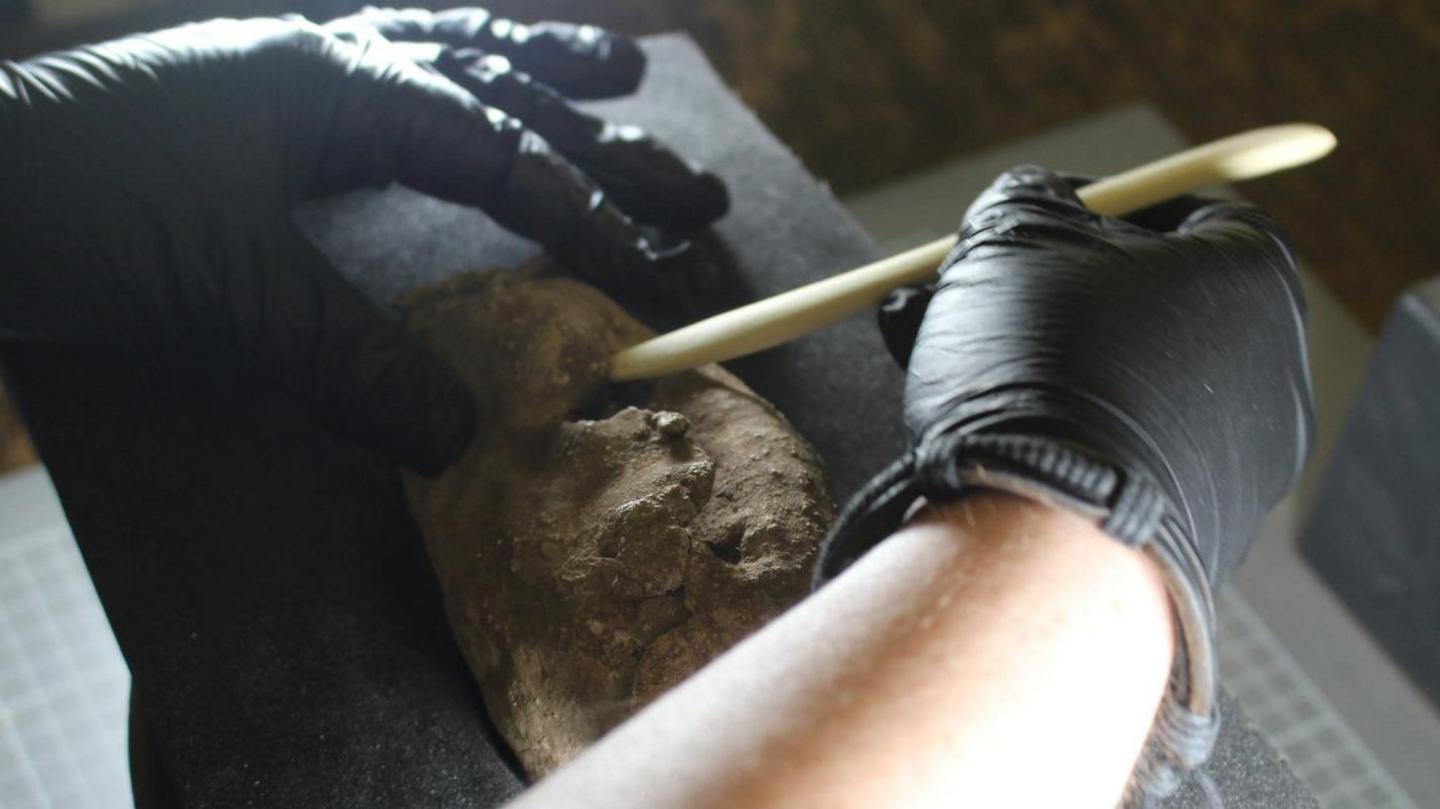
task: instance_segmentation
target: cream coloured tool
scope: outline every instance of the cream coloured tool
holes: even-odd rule
[[[610,359],[610,377],[616,381],[653,377],[754,353],[810,333],[877,304],[891,289],[932,279],[940,262],[955,243],[955,236],[949,236],[875,262],[702,320],[620,351]],[[1107,215],[1122,215],[1202,187],[1250,179],[1310,163],[1328,154],[1336,144],[1335,135],[1320,125],[1299,123],[1255,129],[1208,143],[1098,181],[1079,189],[1078,196],[1093,211]]]

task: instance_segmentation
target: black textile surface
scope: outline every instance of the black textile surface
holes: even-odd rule
[[[6,346],[7,368],[133,674],[159,747],[189,806],[491,807],[522,788],[489,732],[480,701],[446,627],[436,584],[402,499],[397,472],[372,453],[328,435],[286,398],[214,381],[183,380],[96,354],[52,347]],[[646,40],[652,66],[638,97],[590,105],[604,115],[646,126],[724,177],[733,191],[733,212],[717,225],[709,252],[730,269],[724,291],[686,311],[652,317],[662,326],[848,268],[871,257],[872,243],[835,201],[724,87],[687,38],[667,35]],[[899,381],[867,316],[732,365],[756,390],[773,401],[821,451],[842,499],[900,450]],[[536,247],[501,232],[482,215],[396,188],[330,200],[301,212],[301,222],[351,279],[383,306],[408,287],[469,269],[520,264]],[[1302,789],[1260,738],[1236,721],[1228,723],[1214,773],[1231,806],[1311,806]],[[1175,806],[1200,805],[1192,791]]]

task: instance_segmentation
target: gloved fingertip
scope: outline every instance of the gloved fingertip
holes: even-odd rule
[[[924,314],[934,294],[934,288],[930,286],[905,286],[891,291],[881,303],[877,311],[877,320],[883,340],[889,353],[901,368],[907,368]]]
[[[706,280],[704,266],[693,241],[637,237],[629,240],[589,245],[583,253],[566,258],[556,254],[562,265],[581,280],[602,290],[631,312],[653,321],[654,314],[672,312],[687,305],[702,288]]]
[[[1093,184],[1097,178],[1087,175],[1080,175],[1069,172],[1054,172],[1056,177],[1070,190],[1078,202],[1079,198],[1079,192],[1086,186]]]
[[[639,45],[632,38],[596,26],[554,22],[542,22],[530,27],[530,33],[525,42],[511,52],[528,72],[572,98],[601,98],[632,94],[639,87],[645,71],[647,59]]]
[[[690,264],[693,259],[693,244],[688,240],[668,235],[653,228],[646,228],[647,234],[631,242],[624,251],[631,269],[639,272],[667,274],[684,271]]]
[[[592,149],[572,149],[569,155],[603,187],[613,202],[633,220],[679,232],[693,231],[707,226],[727,213],[730,205],[730,192],[721,178],[678,154],[635,127],[606,126],[610,136],[598,140]]]
[[[1241,223],[1269,231],[1278,231],[1278,225],[1260,209],[1252,204],[1236,200],[1225,200],[1207,199],[1192,197],[1196,202],[1175,227],[1176,232],[1191,233],[1211,226],[1235,223]]]
[[[649,198],[641,198],[638,193],[647,190],[642,188],[626,189],[624,194],[615,194],[617,203],[636,219],[655,226],[679,232],[693,231],[706,227],[724,216],[729,210],[729,193],[724,183],[714,174],[693,167],[693,173],[682,179],[677,178],[661,195],[657,189],[648,189]]]
[[[439,473],[465,453],[475,435],[477,419],[474,400],[468,388],[447,369],[431,359],[433,366],[426,374],[428,380],[419,384],[425,392],[420,397],[424,404],[423,411],[416,413],[412,429],[403,429],[395,437],[399,439],[392,448],[393,459],[420,474],[428,476]]]
[[[684,265],[691,248],[690,242],[658,227],[644,225],[628,216],[606,198],[602,192],[597,191],[592,197],[589,216],[584,220],[583,236],[578,245],[577,268],[587,277],[603,285],[614,283],[624,286],[633,279],[638,283]]]
[[[695,189],[692,208],[697,224],[708,224],[721,218],[729,211],[730,199],[728,188],[720,177],[708,171],[702,171],[698,176]]]
[[[1256,255],[1267,255],[1275,268],[1283,268],[1292,281],[1294,293],[1301,298],[1296,275],[1297,260],[1293,242],[1280,224],[1259,208],[1249,203],[1235,200],[1206,200],[1207,204],[1192,211],[1174,229],[1180,236],[1200,238],[1216,246],[1227,244],[1233,249],[1254,251]]]
[[[1018,208],[1041,210],[1064,216],[1084,215],[1091,216],[1080,199],[1070,178],[1036,165],[1024,164],[1013,167],[999,175],[989,188],[978,196],[967,211],[965,219],[969,225],[979,225],[992,218]]]
[[[616,94],[628,94],[634,92],[642,81],[647,65],[647,59],[643,51],[633,39],[627,36],[602,30],[600,43],[597,49],[597,55],[611,75]]]
[[[915,307],[918,301],[928,301],[930,294],[928,287],[918,286],[902,286],[890,291],[881,302],[879,308],[879,314],[889,322],[895,318],[905,314]]]
[[[1002,174],[997,180],[993,188],[1007,192],[1011,197],[1020,194],[1036,194],[1076,203],[1080,202],[1077,192],[1078,186],[1072,182],[1072,175],[1063,175],[1055,171],[1033,164],[1023,164],[1014,167]]]

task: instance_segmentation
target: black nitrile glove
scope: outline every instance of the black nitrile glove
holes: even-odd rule
[[[645,67],[642,52],[628,39],[594,28],[553,23],[524,26],[472,9],[443,12],[372,10],[319,27],[302,19],[216,20],[0,66],[0,337],[78,342],[180,366],[234,369],[297,395],[325,422],[421,471],[435,471],[462,452],[473,427],[473,405],[460,382],[338,276],[292,221],[291,209],[303,199],[394,181],[451,201],[478,206],[514,232],[539,242],[574,271],[601,286],[648,288],[685,265],[686,242],[658,243],[629,217],[670,230],[700,228],[726,212],[725,186],[634,128],[609,124],[574,110],[563,97],[597,97],[634,91]]]
[[[880,315],[888,346],[907,369],[905,416],[913,448],[848,504],[823,554],[816,579],[827,580],[895,529],[913,503],[950,501],[977,487],[1005,490],[1092,515],[1114,538],[1152,554],[1165,571],[1183,642],[1171,691],[1137,775],[1138,798],[1162,795],[1207,758],[1215,734],[1212,588],[1244,558],[1263,516],[1295,481],[1308,452],[1312,423],[1300,287],[1287,241],[1273,222],[1250,205],[1183,198],[1122,220],[1091,214],[1079,201],[1069,181],[1028,166],[1005,174],[975,202],[933,290],[902,289],[885,302]]]

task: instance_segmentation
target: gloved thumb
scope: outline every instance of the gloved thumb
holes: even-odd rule
[[[260,377],[305,403],[322,423],[423,474],[438,473],[465,451],[475,430],[475,407],[469,391],[447,366],[419,345],[337,273],[322,254],[291,223],[275,232],[276,241],[244,269],[230,275],[250,279],[225,292],[225,315],[235,330],[242,362]]]
[[[907,368],[917,335],[927,307],[935,292],[935,286],[927,285],[900,287],[891,291],[881,303],[877,311],[877,319],[884,342],[893,359],[903,369]]]

